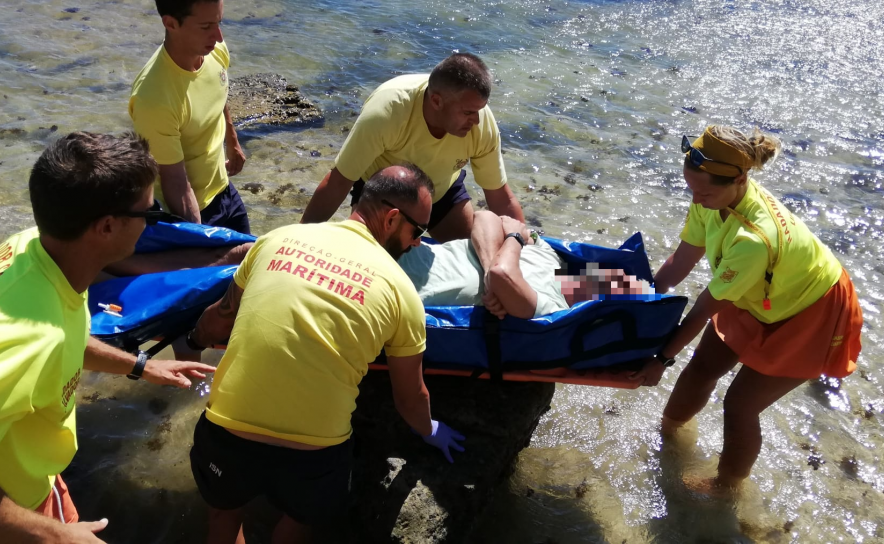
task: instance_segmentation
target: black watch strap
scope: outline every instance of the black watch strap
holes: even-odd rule
[[[526,242],[520,233],[516,232],[512,232],[505,235],[504,241],[508,238],[514,238],[519,242],[521,247],[524,247],[526,244]]]
[[[141,377],[147,362],[150,356],[147,352],[143,351],[139,351],[137,356],[135,365],[133,369],[127,376],[129,379],[136,380],[140,379]]]
[[[661,362],[664,366],[665,367],[669,367],[673,365],[676,361],[676,359],[674,358],[668,358],[663,356],[662,353],[658,353],[655,357],[657,360]]]
[[[206,347],[200,345],[193,340],[192,336],[195,330],[196,329],[189,331],[185,337],[185,343],[189,349],[196,351],[202,351],[206,349]]]

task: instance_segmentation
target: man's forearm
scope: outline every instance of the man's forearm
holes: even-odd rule
[[[185,187],[179,187],[169,188],[162,184],[164,200],[169,209],[170,213],[177,215],[192,223],[201,224],[201,218],[199,206],[194,191],[188,182]]]
[[[525,222],[524,214],[521,206],[515,196],[512,192],[508,185],[506,185],[494,192],[499,192],[496,198],[491,196],[490,191],[486,192],[486,201],[490,210],[500,216],[508,216],[523,223]]]
[[[471,242],[482,267],[482,269],[486,271],[490,269],[496,255],[504,241],[504,235],[500,217],[489,211],[478,211],[474,213],[473,224],[473,228],[471,234]]]
[[[327,221],[332,217],[346,197],[353,185],[353,181],[347,179],[334,168],[325,177],[317,187],[302,216],[300,223],[317,223]]]
[[[84,368],[91,371],[102,372],[113,374],[126,375],[130,373],[134,368],[136,361],[136,357],[90,336],[87,345],[84,356]]]
[[[401,416],[409,426],[423,436],[429,435],[432,431],[430,404],[430,397],[425,385],[421,382],[421,392],[408,399],[400,401],[394,395],[394,405]]]
[[[17,505],[0,488],[0,536],[4,537],[2,542],[11,542],[23,544],[36,544],[45,542],[56,535],[57,531],[62,525],[58,522]]]

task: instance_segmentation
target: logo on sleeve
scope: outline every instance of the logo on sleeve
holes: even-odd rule
[[[222,68],[220,74],[220,81],[222,86],[224,86],[227,82],[227,73],[226,69]]]
[[[735,279],[739,272],[738,271],[734,271],[727,267],[725,271],[719,276],[721,280],[725,283],[731,283]]]
[[[455,164],[454,171],[462,169],[469,163],[469,159],[458,159]]]

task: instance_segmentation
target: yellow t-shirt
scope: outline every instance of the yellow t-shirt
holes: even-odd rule
[[[258,238],[233,279],[244,291],[228,347],[215,375],[207,407],[207,419],[226,428],[326,447],[344,442],[352,432],[350,421],[361,379],[383,348],[388,356],[406,357],[424,352],[426,336],[423,306],[412,283],[391,256],[377,243],[363,223],[351,222],[285,226]]]
[[[685,243],[704,248],[714,276],[707,288],[716,300],[730,300],[739,308],[747,310],[758,320],[765,323],[774,323],[794,316],[821,298],[840,278],[842,266],[833,254],[807,227],[801,220],[793,216],[785,206],[760,188],[755,181],[750,179],[746,194],[735,210],[765,234],[775,257],[778,253],[777,226],[764,200],[766,193],[781,226],[783,245],[782,251],[773,269],[773,276],[769,294],[771,309],[766,311],[763,306],[765,282],[764,276],[770,262],[768,247],[762,237],[732,214],[722,221],[719,211],[707,209],[698,204],[691,204],[681,238]]]
[[[463,138],[448,134],[439,140],[430,133],[423,115],[422,104],[429,77],[426,73],[400,76],[382,84],[368,97],[334,164],[343,176],[352,180],[368,180],[374,173],[388,166],[410,162],[421,168],[435,184],[435,201],[439,200],[455,182],[462,168],[470,163],[476,183],[484,189],[500,189],[507,181],[501,152],[499,131],[491,110],[487,105],[479,113],[479,123]]]
[[[200,209],[204,209],[228,184],[224,146],[226,129],[223,111],[227,101],[229,54],[226,44],[222,42],[216,45],[212,53],[204,57],[203,65],[195,72],[185,70],[174,63],[162,44],[138,74],[133,84],[128,107],[136,132],[149,141],[151,154],[160,165],[171,165],[184,161],[188,179],[193,189]],[[159,180],[155,185],[155,197],[165,205]]]
[[[13,501],[24,508],[34,509],[46,499],[57,475],[67,467],[77,450],[75,407],[75,391],[82,372],[85,350],[89,335],[89,316],[85,293],[76,293],[58,267],[41,245],[36,227],[13,236],[0,246],[0,256],[13,252],[15,263],[0,274],[0,486]]]

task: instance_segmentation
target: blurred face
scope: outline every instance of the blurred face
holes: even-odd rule
[[[621,269],[600,269],[594,268],[575,276],[571,275],[556,275],[556,280],[565,299],[569,306],[588,300],[599,300],[601,295],[632,295],[649,294],[653,292],[649,284],[638,279],[634,276],[628,275]]]
[[[167,16],[163,17],[163,21],[169,35],[170,39],[174,41],[176,46],[195,56],[204,56],[210,54],[214,49],[216,44],[223,41],[220,25],[223,15],[223,0],[215,2],[208,1],[195,3],[191,9],[191,14],[180,23],[172,17]]]
[[[465,137],[475,125],[479,124],[479,111],[487,105],[487,100],[483,99],[475,90],[465,90],[458,92],[445,92],[435,95],[439,97],[441,102],[440,117],[446,132],[458,137]]]
[[[692,193],[692,202],[700,205],[705,208],[713,210],[722,210],[728,207],[736,204],[741,196],[739,190],[741,185],[737,182],[727,185],[717,185],[712,183],[710,174],[706,172],[698,172],[685,167],[683,174],[687,184]]]

